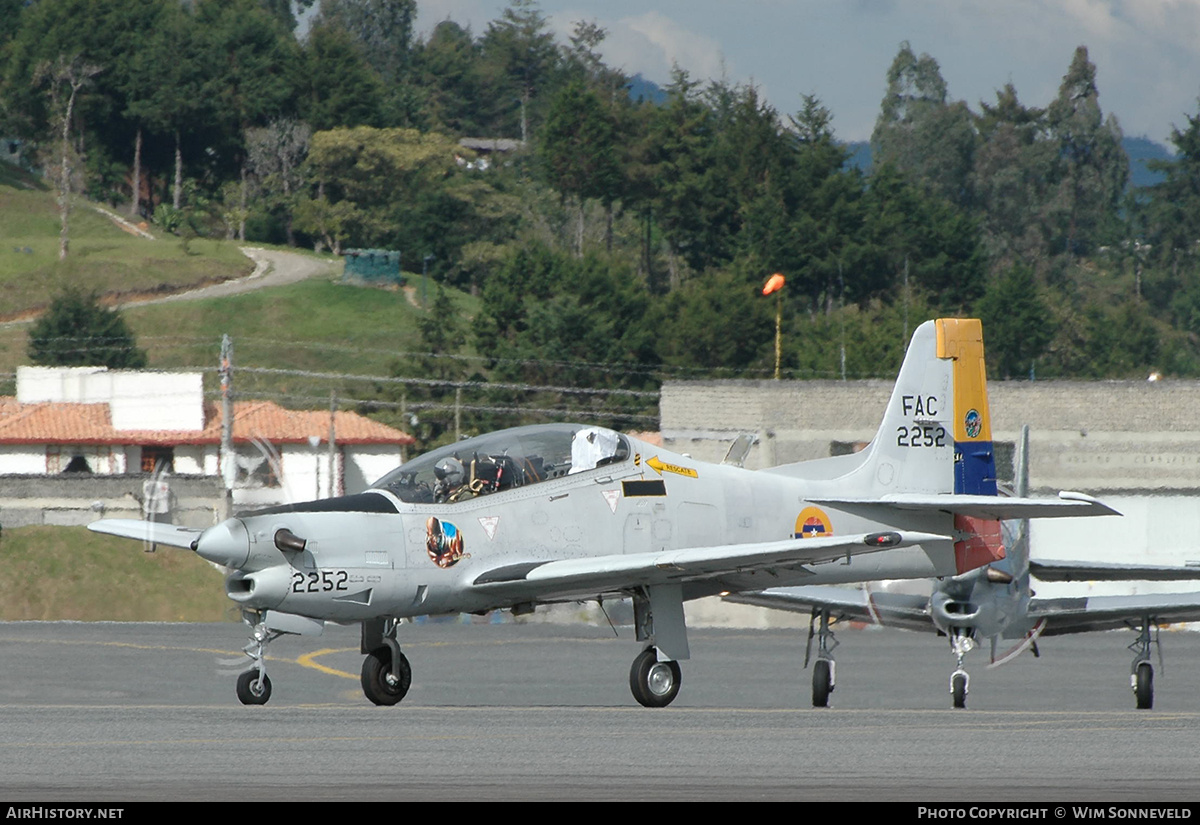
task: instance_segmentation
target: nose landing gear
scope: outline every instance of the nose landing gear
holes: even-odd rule
[[[966,654],[975,647],[975,640],[971,637],[970,632],[959,628],[952,628],[950,639],[952,651],[956,657],[956,669],[952,674],[950,681],[953,708],[962,709],[966,707],[966,700],[969,690],[969,675],[963,667],[963,661]]]
[[[265,660],[265,649],[268,643],[282,635],[281,631],[269,629],[257,612],[244,611],[242,620],[252,628],[251,639],[243,650],[251,661],[251,667],[238,677],[236,688],[238,698],[244,705],[262,705],[267,703],[271,695],[271,683],[266,673]]]

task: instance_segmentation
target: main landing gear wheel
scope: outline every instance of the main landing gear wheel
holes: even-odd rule
[[[681,681],[681,671],[676,661],[658,662],[656,648],[649,647],[636,657],[630,670],[630,687],[634,697],[644,707],[664,707],[670,704],[678,693]]]
[[[832,664],[830,660],[821,658],[814,662],[812,682],[812,707],[828,707],[829,696],[834,688],[832,673]]]
[[[966,699],[968,691],[968,678],[966,673],[960,671],[953,674],[951,680],[951,692],[953,700],[953,707],[957,709],[962,709],[966,707]]]
[[[237,681],[237,696],[244,705],[262,705],[267,703],[271,694],[271,683],[266,674],[256,669],[252,669],[241,674]]]
[[[399,653],[398,666],[398,674],[392,673],[392,651],[387,647],[380,647],[368,654],[363,664],[361,682],[364,694],[374,704],[382,706],[394,705],[401,701],[407,693],[411,685],[412,674],[410,665],[403,653]]]
[[[1136,667],[1133,677],[1133,687],[1136,699],[1136,709],[1152,709],[1153,705],[1154,691],[1153,684],[1154,674],[1152,665],[1148,662],[1140,662]]]
[[[1160,665],[1162,660],[1161,650],[1159,646],[1157,625],[1152,616],[1145,614],[1137,624],[1130,622],[1129,626],[1138,632],[1138,638],[1129,647],[1135,654],[1131,670],[1130,684],[1135,696],[1137,709],[1152,709],[1154,688],[1153,689],[1154,670],[1150,662],[1151,652],[1154,647],[1159,647]]]

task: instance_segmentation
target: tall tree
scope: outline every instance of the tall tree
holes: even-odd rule
[[[490,96],[485,89],[485,82],[480,48],[469,30],[450,20],[445,20],[436,25],[430,35],[429,40],[417,49],[417,72],[425,98],[423,112],[432,126],[463,135],[484,135],[486,131],[481,124],[487,121],[485,100]]]
[[[995,377],[1006,379],[1033,376],[1036,362],[1044,353],[1055,334],[1054,319],[1031,269],[1023,265],[1016,265],[989,283],[986,293],[977,303],[976,308],[986,330],[989,372]]]
[[[662,229],[668,252],[669,288],[677,288],[682,282],[682,264],[701,272],[714,258],[715,245],[713,215],[725,208],[720,199],[724,192],[713,191],[710,165],[716,129],[714,114],[701,98],[697,81],[692,81],[686,72],[675,67],[666,104],[656,109],[648,129],[650,149],[645,160],[650,186],[653,192],[652,207],[657,223]]]
[[[1053,221],[1056,236],[1053,240],[1055,251],[1073,256],[1088,252],[1098,244],[1116,221],[1119,206],[1128,178],[1128,159],[1121,145],[1122,132],[1114,116],[1104,117],[1099,104],[1095,65],[1090,63],[1086,46],[1078,46],[1057,95],[1047,110],[1047,127],[1051,138],[1057,145],[1059,159],[1051,208],[1047,217]]]
[[[60,128],[57,185],[61,228],[60,232],[59,255],[60,261],[68,256],[70,199],[73,187],[73,171],[77,166],[74,160],[76,156],[70,138],[76,102],[80,91],[93,77],[102,71],[104,67],[86,62],[79,55],[70,57],[60,56],[53,64],[45,63],[35,72],[35,82],[47,84],[51,101],[51,110]]]
[[[249,130],[246,136],[250,170],[255,174],[266,197],[268,209],[280,213],[283,220],[288,246],[295,246],[296,241],[293,229],[296,200],[305,181],[303,162],[307,157],[312,131],[308,124],[288,118],[274,120],[266,126]]]
[[[1048,138],[1044,110],[1027,107],[1020,103],[1014,86],[1010,83],[998,92],[995,104],[981,103],[981,113],[977,119],[980,143],[972,173],[973,209],[980,218],[983,244],[998,268],[1004,269],[1019,261],[1032,265],[1046,257],[1047,243],[1044,215],[1050,195],[1049,189],[1058,161],[1058,147]]]
[[[548,181],[565,197],[575,198],[578,207],[577,256],[583,256],[584,207],[587,199],[600,199],[608,209],[618,195],[621,178],[616,149],[617,140],[613,123],[599,98],[578,80],[564,87],[552,101],[540,137],[538,153]]]
[[[380,76],[367,65],[365,53],[345,30],[327,24],[312,27],[304,47],[301,75],[297,84],[302,95],[299,110],[304,117],[317,131],[361,125],[379,126],[382,100],[384,95]]]
[[[191,8],[183,4],[167,3],[162,7],[152,33],[132,57],[127,112],[136,125],[134,161],[135,192],[131,200],[135,211],[139,203],[143,129],[148,129],[155,135],[167,136],[173,148],[173,166],[172,205],[177,210],[182,207],[184,162],[184,140],[199,123],[215,118],[215,112],[207,108],[208,99],[203,92],[206,70],[200,31]]]
[[[1150,168],[1163,176],[1162,180],[1149,189],[1146,207],[1148,240],[1159,263],[1175,269],[1182,265],[1195,266],[1198,242],[1200,238],[1200,112],[1196,115],[1186,115],[1186,127],[1182,130],[1176,127],[1172,129],[1171,141],[1176,149],[1176,157],[1169,161],[1151,161]]]
[[[381,102],[387,100],[381,109],[381,126],[416,126],[421,90],[413,80],[415,55],[414,26],[417,14],[417,0],[323,0],[317,24],[338,27],[347,32],[359,46],[367,61],[382,82]]]
[[[245,149],[241,142],[248,128],[263,125],[273,118],[294,114],[296,64],[299,59],[299,47],[278,15],[272,15],[255,0],[202,0],[196,7],[196,21],[202,34],[205,73],[202,95],[220,118],[220,125],[229,142],[224,148],[233,154],[241,183],[240,212],[245,213],[248,179]],[[245,240],[244,224],[239,227],[238,238]]]
[[[322,0],[318,23],[339,27],[348,33],[362,48],[370,63],[378,72],[387,85],[402,83],[412,61],[413,33],[417,12],[417,0]]]
[[[558,54],[553,35],[548,29],[547,22],[535,0],[512,0],[498,20],[490,22],[482,40],[483,57],[491,67],[501,122],[505,121],[506,101],[515,97],[519,105],[519,133],[522,141],[526,143],[530,140],[530,111],[535,98],[547,83],[555,67]]]
[[[971,113],[963,101],[948,101],[948,90],[936,60],[925,53],[917,57],[908,42],[904,42],[889,69],[887,76],[888,86],[871,139],[874,165],[889,164],[910,175],[939,195],[959,205],[966,205],[970,201],[969,178],[976,142]]]

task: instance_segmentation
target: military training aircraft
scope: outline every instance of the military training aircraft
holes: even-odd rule
[[[1031,574],[1044,581],[1194,580],[1200,578],[1200,568],[1076,561],[1042,561],[1030,559],[1028,520],[1004,523],[1006,557],[959,575],[933,581],[921,594],[902,583],[895,583],[904,593],[869,583],[857,588],[830,586],[783,587],[726,596],[729,601],[811,614],[806,667],[811,657],[811,644],[815,635],[819,652],[813,666],[812,705],[825,708],[835,685],[835,663],[831,652],[838,645],[830,626],[838,621],[855,620],[946,635],[957,663],[949,682],[954,708],[965,708],[970,678],[963,666],[964,655],[985,638],[990,641],[992,666],[1004,663],[1029,648],[1038,656],[1038,637],[1129,627],[1139,635],[1129,648],[1134,652],[1130,681],[1138,709],[1152,708],[1154,668],[1150,660],[1151,647],[1158,645],[1158,625],[1163,622],[1200,620],[1200,592],[1096,596],[1072,598],[1037,598],[1031,588]],[[1017,497],[1028,495],[1028,431],[1025,427],[1018,445],[1015,474]],[[998,654],[1002,641],[1009,648]]]
[[[405,463],[359,494],[245,512],[204,530],[130,520],[101,520],[88,526],[94,531],[191,550],[228,571],[224,587],[251,627],[250,668],[238,679],[237,694],[244,704],[265,704],[271,693],[263,648],[280,634],[320,634],[325,622],[361,623],[362,691],[374,704],[395,705],[409,690],[412,670],[398,643],[398,620],[422,615],[507,609],[522,615],[540,604],[628,597],[633,601],[636,639],[644,645],[631,667],[630,686],[636,701],[648,707],[667,706],[680,690],[680,661],[689,658],[684,600],[802,582],[833,583],[959,575],[995,560],[1001,551],[997,519],[1115,514],[1110,508],[1083,494],[1063,493],[1058,499],[997,497],[984,372],[982,330],[978,320],[945,319],[923,323],[914,333],[877,435],[863,452],[755,471],[698,461],[608,429],[570,424],[525,426],[458,441]]]

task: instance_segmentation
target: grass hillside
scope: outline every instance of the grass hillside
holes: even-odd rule
[[[254,267],[231,241],[192,240],[185,246],[179,238],[170,235],[151,240],[127,232],[110,218],[92,208],[82,198],[74,200],[69,219],[70,253],[65,261],[58,260],[60,224],[54,193],[39,180],[0,162],[0,321],[35,313],[49,304],[50,298],[68,284],[114,298],[143,292],[172,291],[188,286],[221,281],[249,273]]]
[[[166,547],[147,554],[134,542],[88,532],[84,527],[39,527],[3,529],[0,539],[6,574],[0,578],[0,620],[155,621],[208,621],[241,620],[234,604],[224,596],[221,572],[189,551]]]

